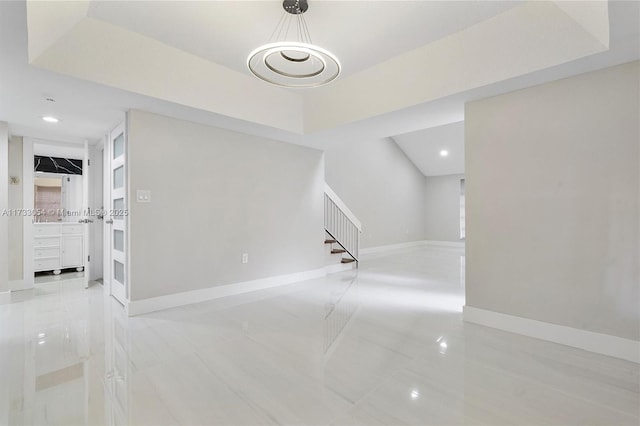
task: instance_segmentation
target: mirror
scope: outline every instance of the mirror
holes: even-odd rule
[[[77,221],[82,215],[82,175],[70,175],[51,173],[36,172],[34,178],[34,207],[36,211],[34,218],[36,223],[49,222],[68,222]]]

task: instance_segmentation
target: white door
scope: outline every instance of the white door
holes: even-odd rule
[[[109,281],[110,294],[124,305],[127,300],[127,288],[128,282],[126,257],[127,243],[127,206],[126,141],[125,126],[124,122],[111,131],[105,152],[108,158],[105,177],[105,181],[109,183],[108,192],[108,201],[104,219],[106,224],[105,236],[109,243],[105,245],[109,260],[105,265],[109,272],[104,274]]]
[[[91,207],[94,223],[89,225],[91,229],[91,236],[90,259],[91,271],[90,280],[99,280],[103,278],[103,266],[104,244],[103,240],[104,230],[104,218],[102,212],[105,206],[103,193],[104,189],[103,183],[104,175],[103,161],[104,139],[94,149],[90,150],[91,165],[90,186],[92,195],[90,198],[92,202]]]
[[[89,197],[90,173],[89,150],[89,146],[87,141],[84,142],[83,171],[83,175],[82,212],[83,218],[78,221],[83,224],[83,241],[71,246],[76,248],[75,253],[64,253],[70,256],[74,256],[78,257],[77,249],[79,246],[79,257],[84,257],[78,264],[84,264],[84,287],[88,289],[88,285],[90,278],[91,268],[90,264],[89,249],[91,241],[90,236],[90,228],[89,224],[93,222],[93,219],[90,214],[89,210],[90,204]],[[62,259],[64,264],[64,259]]]

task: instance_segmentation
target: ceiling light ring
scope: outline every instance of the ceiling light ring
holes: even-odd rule
[[[303,58],[294,58],[289,56],[284,53],[284,51],[281,51],[280,54],[283,58],[289,61],[293,62],[297,62],[297,63],[301,62],[305,62],[310,59],[311,55],[307,53]]]
[[[341,74],[342,68],[338,58],[327,50],[313,44],[311,38],[304,15],[308,8],[308,0],[284,0],[282,4],[284,11],[283,15],[272,33],[271,40],[276,36],[276,42],[271,42],[259,47],[251,52],[247,58],[247,65],[251,73],[256,77],[264,81],[281,87],[298,88],[306,88],[322,86],[333,81]],[[291,41],[288,37],[292,22],[297,30],[297,41]],[[313,59],[318,60],[322,66],[318,69]],[[291,52],[299,52],[305,54],[301,56],[291,54]],[[278,57],[271,60],[273,53],[278,53]]]
[[[251,73],[256,77],[264,81],[281,87],[300,88],[310,88],[322,86],[334,80],[340,75],[342,66],[336,56],[327,50],[315,45],[299,42],[274,42],[266,44],[255,49],[250,53],[247,59],[247,65]],[[264,63],[264,60],[259,60],[264,53],[277,48],[281,50],[287,50],[306,49],[311,55],[322,60],[326,68],[331,68],[327,66],[329,62],[334,69],[335,67],[335,71],[324,79],[313,82],[308,82],[309,78],[305,79],[299,77],[292,81],[283,83],[260,73],[256,66],[257,63]]]
[[[319,75],[323,73],[327,65],[325,60],[321,56],[306,48],[298,47],[284,47],[280,48],[276,47],[265,52],[263,56],[263,62],[266,67],[273,72],[284,77],[297,78],[311,78]],[[308,55],[308,57],[313,57],[321,62],[321,66],[317,71],[305,74],[293,74],[280,70],[273,66],[268,62],[268,58],[272,55],[277,53],[286,58],[286,56],[282,53],[285,51],[294,51],[304,53]]]

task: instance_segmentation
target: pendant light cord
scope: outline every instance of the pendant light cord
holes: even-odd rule
[[[295,3],[299,13],[293,14],[286,11],[283,11],[278,22],[269,39],[270,42],[285,41],[288,37],[291,27],[292,20],[296,19],[296,23],[297,41],[304,43],[313,44],[308,26],[303,12],[301,11],[298,3]]]

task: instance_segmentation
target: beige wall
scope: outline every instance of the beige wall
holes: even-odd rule
[[[460,235],[460,181],[465,178],[463,174],[454,174],[456,175],[436,176],[429,176],[425,178],[426,185],[425,186],[425,239],[437,241],[461,242]]]
[[[466,303],[470,306],[640,341],[640,279],[639,275],[640,217],[640,173],[639,133],[640,66],[635,62],[467,104],[465,114],[467,237]]]
[[[425,188],[424,176],[406,156],[392,139],[366,139],[332,140],[324,144],[326,167],[326,179],[328,184],[346,204],[362,223],[361,248],[373,247],[420,240],[424,240],[424,210]]]
[[[8,168],[10,177],[18,177],[19,183],[9,185],[8,203],[10,209],[21,209],[23,205],[23,142],[22,137],[11,137],[9,141],[9,161]],[[14,216],[9,218],[8,223],[9,228],[8,233],[9,246],[8,261],[8,271],[9,281],[22,280],[23,276],[23,217]]]
[[[324,159],[320,151],[138,111],[130,111],[128,125],[130,184],[133,199],[137,189],[151,190],[152,203],[146,204],[133,202],[130,207],[131,241],[131,301],[180,292],[317,269],[324,266],[323,219]],[[241,253],[249,253],[249,264],[241,264]]]

